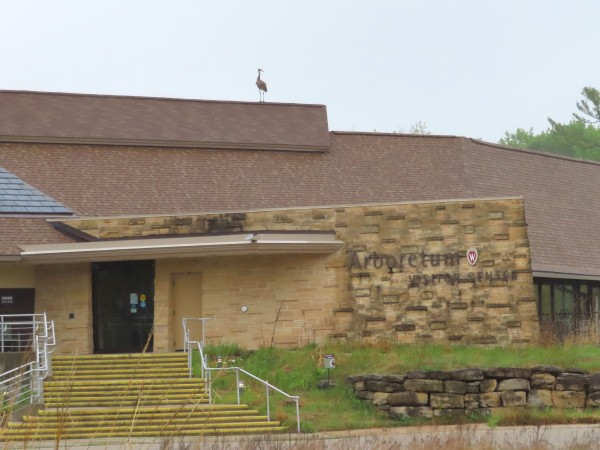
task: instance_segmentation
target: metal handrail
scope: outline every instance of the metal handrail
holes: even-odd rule
[[[43,381],[51,372],[51,349],[56,343],[53,321],[48,322],[46,313],[36,314],[0,315],[0,352],[16,351],[21,352],[25,350],[33,351],[34,356],[33,360],[20,366],[0,374],[0,408],[6,410],[25,403],[41,403],[43,399]],[[22,345],[22,336],[27,336],[27,346]],[[16,338],[16,345],[10,345]],[[15,334],[15,329],[21,333]]]
[[[269,421],[271,417],[270,412],[270,391],[271,389],[295,402],[297,427],[297,432],[300,433],[300,416],[299,403],[300,397],[296,396],[290,395],[266,381],[239,367],[208,367],[206,356],[203,351],[204,345],[204,330],[205,320],[211,319],[202,318],[190,319],[181,319],[185,327],[186,320],[203,320],[202,334],[203,338],[202,341],[194,341],[189,339],[189,330],[184,328],[184,337],[185,349],[188,354],[188,361],[190,373],[190,377],[192,376],[191,351],[194,346],[198,348],[201,364],[201,377],[205,380],[208,387],[209,395],[209,403],[212,403],[212,371],[236,371],[236,384],[237,404],[240,404],[239,374],[240,372],[265,386],[266,391],[267,413],[267,417]]]

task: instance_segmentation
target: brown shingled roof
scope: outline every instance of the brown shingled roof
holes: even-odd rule
[[[210,148],[157,148],[138,146],[119,146],[12,143],[0,143],[0,165],[82,216],[98,216],[193,213],[258,209],[495,197],[520,195],[524,196],[533,260],[533,269],[537,271],[600,275],[600,241],[597,230],[600,221],[600,164],[544,153],[514,149],[459,137],[334,132],[329,134],[330,149],[326,152],[268,152]],[[6,253],[14,250],[15,237],[0,234],[0,248]],[[54,232],[39,237],[46,239],[64,239]]]
[[[0,141],[17,142],[39,142],[144,145],[249,149],[315,151],[326,151],[329,146],[326,106],[270,103],[226,102],[157,98],[9,91],[0,91]]]
[[[0,261],[4,256],[17,255],[22,251],[16,244],[33,244],[37,243],[41,244],[50,243],[68,243],[74,241],[53,228],[54,227],[42,218],[10,217],[0,217]]]

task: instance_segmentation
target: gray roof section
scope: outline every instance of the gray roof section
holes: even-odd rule
[[[17,176],[3,168],[0,167],[0,213],[5,214],[71,214],[72,211],[59,202],[46,195],[25,182]]]

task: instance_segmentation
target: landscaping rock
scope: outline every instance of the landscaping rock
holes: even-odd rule
[[[488,392],[492,392],[496,390],[497,385],[497,381],[494,379],[485,379],[481,381],[480,386],[480,392],[484,393]]]
[[[562,369],[560,367],[554,366],[541,365],[533,368],[532,369],[532,374],[543,373],[551,374],[552,375],[556,377],[562,373]]]
[[[549,373],[533,373],[531,379],[531,389],[554,389],[555,385],[556,377]]]
[[[362,400],[372,400],[374,395],[374,392],[368,391],[356,391],[355,393],[356,397]]]
[[[447,371],[426,371],[418,370],[416,371],[411,371],[406,374],[406,379],[419,379],[440,380],[446,380],[451,378],[451,372]]]
[[[471,382],[467,383],[466,390],[467,393],[479,393],[480,391],[480,382],[476,381],[478,382]]]
[[[570,373],[564,373],[556,378],[556,390],[561,391],[585,391],[587,386],[589,383],[589,376],[580,374]]]
[[[464,408],[464,395],[457,394],[443,393],[432,393],[430,396],[430,406],[435,409],[445,409]]]
[[[463,419],[467,412],[463,409],[433,409],[433,416],[438,417],[442,417],[451,418],[455,420],[459,420]]]
[[[405,391],[434,393],[435,392],[444,392],[444,387],[443,382],[439,380],[419,379],[407,379],[404,383],[404,387]]]
[[[484,378],[482,369],[476,368],[471,368],[467,369],[462,369],[454,370],[450,372],[450,379],[458,381],[479,381]]]
[[[505,407],[518,407],[526,405],[527,395],[526,391],[501,391],[502,405]]]
[[[448,381],[444,381],[444,391],[447,393],[461,394],[465,394],[467,389],[467,385],[466,382],[461,381],[457,381],[449,380]]]
[[[398,407],[390,407],[389,413],[390,417],[395,419],[416,418],[433,418],[433,412],[432,408],[426,407],[396,406]]]
[[[579,391],[552,391],[552,397],[554,406],[558,408],[584,408],[586,401],[586,397],[585,392]]]
[[[466,394],[465,397],[465,408],[468,409],[478,409],[479,407],[479,394]]]
[[[366,390],[373,391],[385,391],[385,389],[387,385],[384,381],[366,380],[365,379],[365,384]]]
[[[485,377],[502,379],[505,378],[530,378],[533,370],[526,368],[492,368],[490,369],[484,369],[483,372]]]
[[[376,406],[380,406],[388,403],[388,397],[392,394],[380,392],[375,392],[373,396],[373,404]]]
[[[600,373],[596,373],[589,376],[589,391],[592,392],[600,391]]]
[[[427,393],[419,392],[400,392],[396,393],[390,394],[387,400],[391,406],[424,406],[428,405],[429,397]]]
[[[364,381],[360,380],[361,381],[356,381],[352,382],[352,386],[355,391],[361,391],[366,390],[366,386]]]
[[[530,407],[540,408],[551,407],[553,406],[552,394],[552,390],[537,389],[533,389],[529,391],[527,402],[527,406]]]
[[[501,380],[497,387],[496,391],[528,391],[530,388],[530,384],[529,380],[521,378],[512,378],[510,379]]]
[[[485,393],[481,393],[479,397],[480,397],[480,406],[484,408],[491,408],[498,407],[502,406],[502,400],[500,392],[487,392]]]
[[[586,407],[600,407],[600,391],[596,392],[594,392],[588,395],[586,403]]]

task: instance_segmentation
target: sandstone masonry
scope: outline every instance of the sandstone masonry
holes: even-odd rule
[[[600,373],[590,374],[578,369],[565,370],[554,366],[539,366],[532,368],[496,368],[484,369],[476,368],[447,371],[415,371],[400,375],[366,375],[347,377],[358,399],[374,403],[378,411],[386,413],[392,418],[419,417],[429,418],[442,415],[461,415],[475,413],[488,413],[497,408],[529,407],[534,408],[569,408],[600,407]]]
[[[63,220],[64,225],[94,238],[110,239],[217,234],[236,232],[330,232],[345,245],[338,251],[327,255],[259,255],[194,257],[157,260],[155,284],[155,351],[173,351],[173,335],[181,331],[172,322],[173,295],[170,285],[172,274],[182,272],[202,272],[202,313],[214,319],[208,329],[208,338],[220,342],[235,342],[250,348],[272,344],[291,347],[328,340],[388,341],[394,343],[436,342],[470,344],[502,344],[535,342],[538,336],[538,323],[523,202],[520,198],[496,199],[291,209],[169,216],[124,217]],[[92,352],[92,338],[88,330],[92,321],[89,264],[40,266],[36,273],[37,311],[48,310],[50,318],[66,326],[56,331],[59,341],[58,353],[70,352],[76,342],[81,353]],[[478,261],[473,265],[468,263],[466,256],[468,249],[477,249]],[[240,305],[249,305],[248,314],[240,313]],[[78,310],[75,319],[68,319],[75,306]]]

